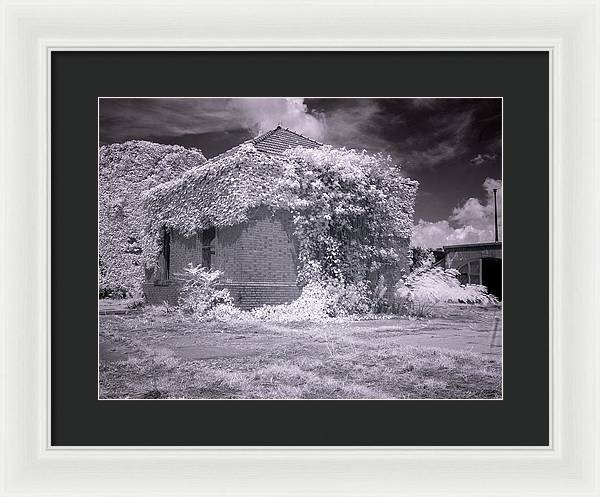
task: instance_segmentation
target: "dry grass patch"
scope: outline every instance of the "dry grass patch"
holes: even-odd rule
[[[163,311],[131,316],[102,317],[100,334],[113,350],[121,351],[127,360],[103,360],[100,365],[100,398],[212,399],[450,399],[501,398],[501,361],[488,355],[424,346],[401,345],[402,336],[421,333],[432,321],[396,320],[393,328],[381,323],[379,331],[365,323],[306,324],[193,322]],[[477,323],[490,327],[491,320],[481,311]],[[457,318],[473,323],[462,312]]]
[[[100,370],[101,398],[182,398],[227,399],[243,398],[254,399],[339,399],[426,398],[500,398],[501,374],[499,363],[473,354],[412,347],[385,351],[370,353],[350,353],[321,358],[291,357],[286,360],[273,356],[255,358],[216,359],[211,361],[186,361],[162,354],[156,354],[139,359],[101,364]]]

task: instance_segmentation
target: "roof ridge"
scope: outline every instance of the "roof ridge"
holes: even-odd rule
[[[262,141],[270,136],[274,133],[279,129],[283,129],[281,125],[277,125],[277,127],[273,129],[267,131],[263,133],[251,140],[253,144],[260,143],[258,142]]]
[[[205,157],[206,161],[202,165],[213,163],[233,153],[243,145],[249,143],[255,145],[267,139],[279,130],[284,130],[311,142],[319,146],[323,146],[323,144],[315,140],[305,136],[295,131],[277,124],[277,126],[273,129],[269,130],[261,134],[254,138],[251,138],[232,147],[211,158]],[[267,152],[263,151],[260,153],[276,153],[274,152]]]
[[[259,143],[272,135],[279,130],[284,130],[295,135],[314,143],[320,146],[323,146],[323,143],[306,136],[298,132],[287,127],[283,127],[282,125],[278,124],[275,128],[267,131],[263,133],[251,140],[253,144]]]

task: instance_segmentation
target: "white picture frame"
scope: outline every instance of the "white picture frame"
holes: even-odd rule
[[[326,0],[318,2],[252,0],[248,1],[151,3],[136,0],[112,1],[1,1],[1,82],[0,257],[2,272],[0,317],[2,324],[0,456],[0,495],[274,495],[304,496],[313,495],[441,495],[600,496],[600,260],[595,253],[600,245],[600,198],[599,129],[600,115],[599,2],[593,1],[554,0],[488,1],[475,0],[380,2]],[[51,447],[49,441],[50,226],[49,65],[51,51],[67,50],[542,50],[550,54],[550,165],[539,175],[550,174],[550,386],[550,447],[395,447],[303,448]]]

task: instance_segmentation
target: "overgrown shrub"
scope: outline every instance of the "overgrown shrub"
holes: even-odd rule
[[[229,290],[225,288],[220,289],[216,287],[222,274],[220,271],[212,271],[200,265],[195,266],[190,263],[184,270],[184,274],[179,274],[176,276],[183,278],[184,282],[179,297],[179,307],[182,312],[193,315],[195,318],[200,319],[213,309],[220,305],[231,305],[232,301]]]
[[[378,280],[377,284],[371,293],[371,311],[378,314],[379,313],[389,312],[390,309],[389,296],[390,293],[384,276],[382,274]]]
[[[239,308],[234,306],[230,303],[220,303],[210,310],[204,315],[204,319],[208,321],[213,321],[211,320],[226,322],[242,320],[248,320],[249,314]]]
[[[317,148],[298,148],[286,151],[285,156],[289,161],[284,164],[277,201],[293,213],[294,234],[299,243],[300,281],[305,284],[314,281],[313,276],[316,264],[322,276],[348,283],[359,283],[382,269],[397,266],[408,258],[408,248],[405,243],[411,235],[414,204],[418,183],[403,176],[400,167],[390,156],[382,154],[369,154],[364,151],[341,149],[324,146]]]
[[[143,208],[141,195],[143,191],[177,177],[185,170],[203,164],[206,160],[200,150],[173,145],[165,145],[143,141],[130,141],[123,143],[106,145],[99,148],[99,298],[113,297],[141,296],[141,290],[144,279],[144,260],[142,251],[143,227],[145,223],[146,214]]]
[[[486,287],[481,285],[461,285],[458,279],[460,273],[454,269],[444,269],[427,265],[398,282],[390,303],[391,311],[395,313],[423,316],[429,315],[436,304],[441,303],[490,304],[498,305],[498,299],[487,291]]]
[[[308,283],[302,290],[301,296],[291,303],[257,308],[251,311],[251,316],[259,320],[281,322],[312,321],[320,321],[335,318],[341,318],[369,312],[371,305],[367,283],[355,284],[344,284],[335,280],[322,280]]]
[[[317,282],[307,284],[303,289],[300,297],[294,301],[288,304],[265,306],[251,310],[251,316],[259,320],[280,322],[322,320],[330,317],[329,310],[333,305],[333,299],[322,284]]]
[[[330,315],[335,316],[361,315],[369,312],[372,306],[371,293],[369,286],[367,282],[351,283],[343,283],[336,280],[330,280],[325,286],[332,299],[332,305],[330,309]]]
[[[410,256],[411,262],[410,271],[412,272],[417,270],[423,267],[428,265],[432,265],[434,261],[434,257],[432,249],[421,247],[410,247]]]

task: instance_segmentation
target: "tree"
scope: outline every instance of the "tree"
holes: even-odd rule
[[[204,163],[206,160],[200,150],[171,145],[165,145],[143,141],[129,141],[121,144],[113,144],[100,147],[99,152],[99,296],[116,296],[139,295],[144,278],[144,264],[142,250],[142,233],[146,213],[142,207],[141,192],[177,177],[184,171]]]

